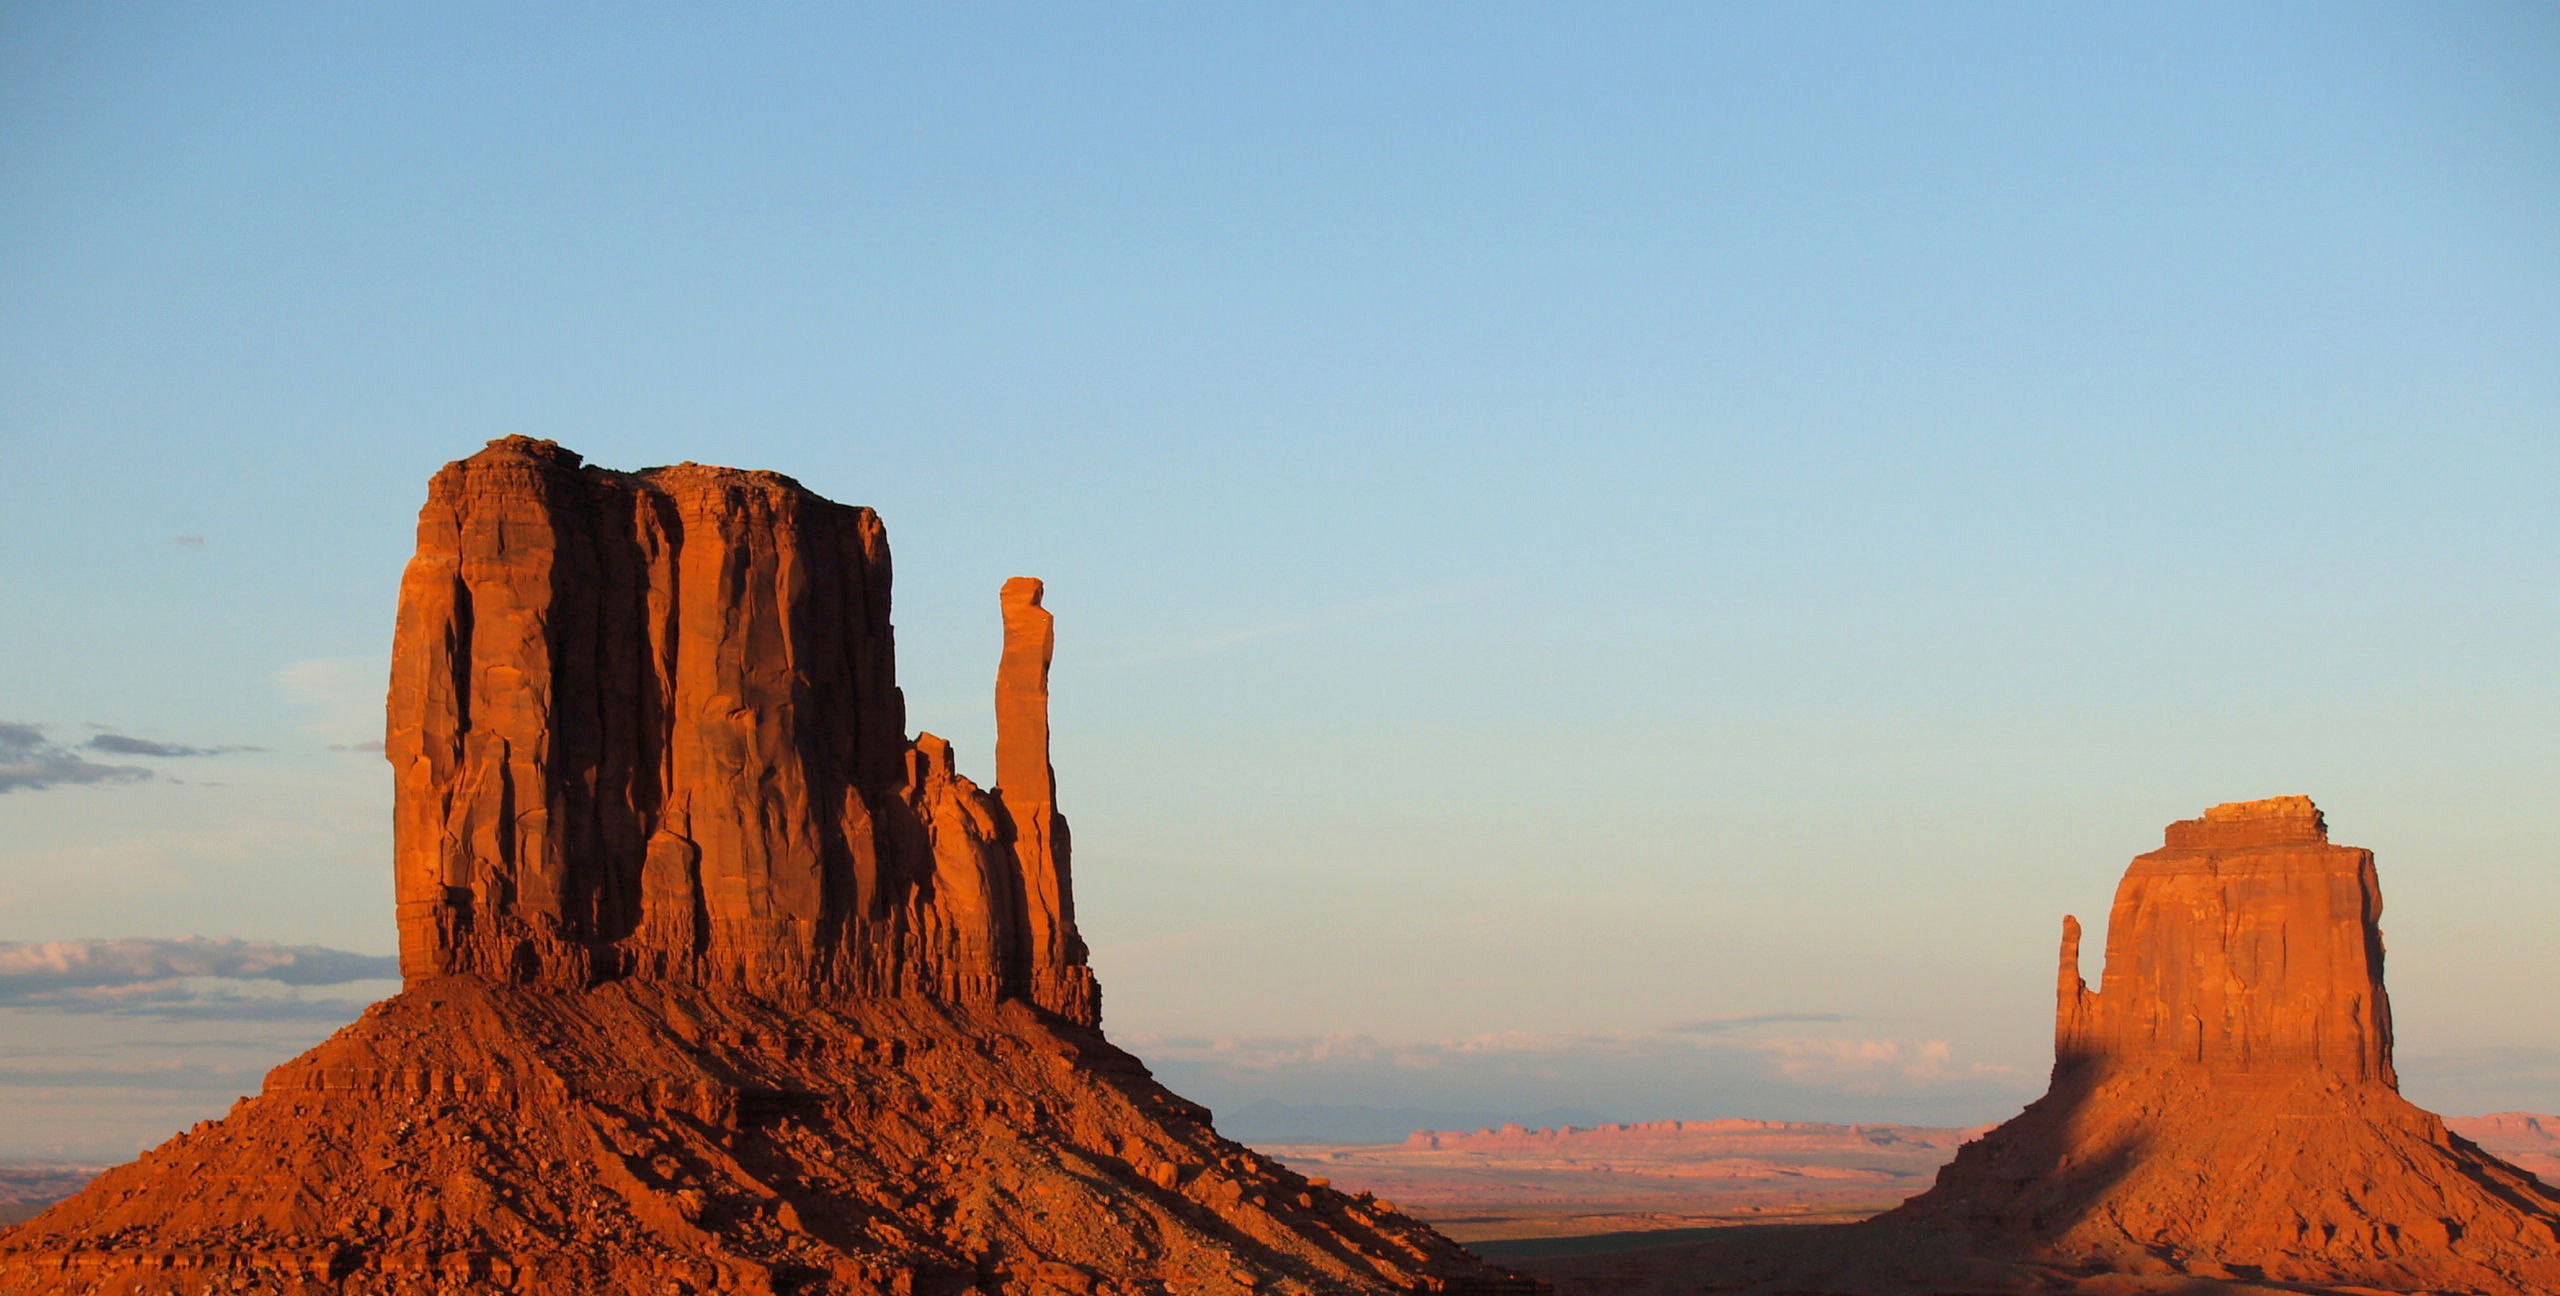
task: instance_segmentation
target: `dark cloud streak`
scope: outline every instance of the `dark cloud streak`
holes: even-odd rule
[[[154,771],[144,766],[100,763],[81,754],[85,751],[125,757],[168,758],[198,758],[265,750],[259,747],[243,745],[200,746],[162,742],[111,731],[96,733],[78,748],[68,747],[48,737],[44,726],[30,722],[0,721],[0,793],[40,790],[56,786],[131,783],[154,779]]]
[[[265,750],[259,747],[240,745],[202,747],[160,742],[112,732],[94,735],[86,745],[89,749],[120,755],[175,758],[186,757],[203,757]]]
[[[152,772],[142,767],[100,764],[88,760],[48,739],[41,726],[27,723],[0,721],[0,793],[41,790],[53,786],[136,782],[152,778]]]
[[[364,1001],[340,997],[303,998],[300,990],[398,978],[397,959],[314,946],[289,946],[227,938],[181,938],[0,943],[0,1006],[176,1020],[291,1021],[351,1018]]]

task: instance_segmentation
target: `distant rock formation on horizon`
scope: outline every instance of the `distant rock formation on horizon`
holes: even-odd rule
[[[1990,1253],[2023,1255],[2096,1270],[2400,1290],[2454,1290],[2523,1296],[2560,1291],[2560,1192],[2486,1153],[2398,1094],[2379,920],[2382,903],[2371,851],[2330,844],[2319,809],[2299,796],[2222,805],[2168,828],[2164,847],[2135,859],[2118,889],[2110,916],[2102,988],[2092,992],[2079,976],[2079,924],[2066,917],[2061,947],[2054,1070],[2049,1094],[1957,1155],[1930,1190],[1875,1223],[1955,1231]]]
[[[2475,1117],[2446,1117],[2448,1130],[2479,1145],[2482,1149],[2541,1178],[2545,1184],[2560,1190],[2560,1115],[2517,1112],[2504,1112]]]
[[[1676,1119],[1532,1129],[1515,1124],[1472,1131],[1413,1130],[1398,1146],[1407,1151],[1448,1151],[1491,1155],[1584,1152],[1639,1148],[1671,1150],[1744,1144],[1771,1149],[1835,1150],[1844,1147],[1952,1147],[1962,1138],[1988,1130],[1917,1126],[1880,1122],[1846,1124],[1738,1118]]]
[[[1099,1032],[1099,993],[1073,920],[1068,836],[1049,763],[1047,693],[1052,627],[1037,580],[1003,587],[995,790],[962,778],[943,739],[908,735],[894,664],[888,542],[874,513],[829,502],[774,474],[685,465],[634,473],[608,472],[549,442],[509,437],[435,475],[400,594],[385,749],[395,777],[395,884],[404,991],[266,1078],[264,1090],[0,1237],[0,1296],[230,1291],[302,1294],[506,1290],[660,1296],[676,1292],[993,1294],[1518,1293],[1535,1290],[1374,1198],[1331,1190],[1228,1140]]]

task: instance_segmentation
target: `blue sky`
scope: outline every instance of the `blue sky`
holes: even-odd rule
[[[0,767],[134,769],[0,792],[0,942],[39,942],[200,937],[387,953],[387,783],[373,741],[396,582],[427,475],[496,435],[549,435],[614,468],[693,460],[778,469],[888,520],[909,711],[987,773],[998,584],[1042,575],[1060,623],[1057,761],[1110,1025],[1213,1107],[1265,1101],[1482,1112],[1994,1119],[2041,1087],[2059,915],[2100,918],[2123,862],[2214,801],[2306,791],[2381,862],[2408,1091],[2449,1111],[2560,1107],[2560,797],[2560,16],[2536,6],[1860,6],[392,7],[8,4],[0,26],[0,722],[37,727]],[[100,1012],[0,992],[12,1052],[49,1076],[185,1066],[220,1005],[380,992],[149,965]],[[254,1008],[202,1098],[325,1031],[330,1011]],[[0,1151],[130,1147],[184,1121],[138,1099],[130,1123],[0,1127]],[[107,733],[209,754],[156,756],[93,746]]]

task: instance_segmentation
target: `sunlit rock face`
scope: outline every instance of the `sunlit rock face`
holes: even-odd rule
[[[1018,997],[1088,1025],[1098,1018],[1095,990],[1066,900],[1065,833],[1056,815],[1047,755],[1046,681],[1051,633],[1036,580],[1007,586],[998,772],[1024,784],[990,796],[957,774],[940,739],[906,737],[890,621],[891,565],[885,530],[873,511],[831,503],[777,474],[687,465],[624,474],[592,468],[554,444],[510,438],[435,475],[400,592],[386,748],[396,779],[395,864],[403,969],[411,980],[463,972],[523,984],[585,985],[628,975],[778,992],[926,993],[963,1003]]]
[[[889,551],[879,520],[771,474],[686,465],[634,473],[605,472],[550,443],[509,438],[435,475],[400,592],[386,748],[397,784],[394,875],[405,990],[265,1080],[263,1091],[0,1238],[0,1295],[171,1292],[906,1293],[1516,1293],[1534,1290],[1374,1198],[1335,1191],[1230,1142],[1100,1033],[1098,992],[1073,922],[1067,838],[1049,758],[1047,698],[1054,629],[1038,580],[1003,587],[995,791],[957,775],[947,742],[906,732],[892,649]]]
[[[2222,805],[2168,828],[2165,847],[2136,858],[2118,889],[2109,920],[2103,994],[2078,981],[2079,925],[2066,918],[2057,1028],[2057,1062],[2063,1066],[2110,1066],[2152,1059],[2179,1061],[2216,1073],[2326,1072],[2396,1088],[2380,929],[2381,899],[2371,851],[2329,844],[2321,814],[2305,796]]]
[[[2406,1290],[2544,1293],[2560,1289],[2560,1193],[2447,1132],[2441,1120],[2400,1097],[2391,1057],[2391,1016],[2382,976],[2381,896],[2371,852],[2329,843],[2322,814],[2303,796],[2220,805],[2168,829],[2164,846],[2132,861],[2111,908],[2101,989],[2092,992],[2079,975],[2079,924],[2064,920],[2052,1089],[2022,1114],[1961,1151],[1930,1190],[1879,1223],[1954,1229],[1999,1252],[2047,1257],[2086,1268]]]

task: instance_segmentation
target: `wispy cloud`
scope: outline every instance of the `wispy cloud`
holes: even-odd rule
[[[1771,1025],[1840,1023],[1852,1020],[1848,1015],[1835,1013],[1790,1012],[1741,1015],[1700,1019],[1664,1027],[1669,1033],[1699,1035],[1726,1035],[1744,1032]]]
[[[1828,1087],[1854,1093],[1880,1093],[1898,1089],[1946,1084],[2011,1073],[2010,1068],[1983,1063],[1959,1064],[1947,1042],[1891,1039],[1790,1039],[1768,1042],[1761,1051],[1770,1058],[1778,1074],[1790,1082]]]
[[[0,1006],[177,1019],[298,1020],[348,1017],[361,1001],[340,996],[308,997],[302,991],[397,978],[397,959],[308,945],[290,946],[231,938],[71,940],[0,944]]]
[[[168,758],[206,757],[236,753],[264,751],[260,747],[241,745],[211,746],[195,746],[161,742],[110,731],[94,735],[85,745],[89,749],[119,755]]]
[[[152,771],[138,766],[101,764],[89,760],[49,739],[40,725],[21,722],[0,722],[0,792],[33,791],[57,786],[126,783],[151,779]]]
[[[265,750],[247,745],[197,746],[141,738],[104,728],[75,749],[49,738],[43,725],[26,722],[0,722],[0,792],[40,790],[52,786],[141,782],[155,777],[153,770],[143,766],[100,763],[80,754],[85,751],[120,757],[169,758],[197,758]]]
[[[1962,1058],[1947,1041],[1862,1034],[1826,1035],[1804,1030],[1851,1021],[1847,1014],[1793,1011],[1686,1022],[1652,1030],[1589,1033],[1517,1031],[1432,1040],[1387,1040],[1360,1034],[1305,1036],[1133,1036],[1125,1042],[1185,1093],[1229,1108],[1260,1102],[1353,1104],[1373,1108],[1424,1106],[1527,1112],[1564,1104],[1604,1111],[1613,1119],[1731,1115],[1778,1115],[1804,1119],[1904,1119],[1964,1123],[1996,1116],[2032,1088],[2036,1078],[2001,1064]]]
[[[1511,1062],[1562,1059],[1595,1063],[1711,1053],[1764,1059],[1765,1070],[1791,1078],[1829,1083],[1890,1073],[1916,1082],[1957,1074],[2006,1073],[2010,1068],[1987,1065],[1957,1068],[1947,1042],[1880,1038],[1824,1038],[1793,1035],[1758,1038],[1728,1038],[1769,1024],[1846,1022],[1853,1019],[1843,1014],[1790,1013],[1675,1025],[1652,1031],[1596,1033],[1547,1033],[1516,1031],[1425,1041],[1390,1041],[1363,1034],[1203,1037],[1138,1037],[1156,1057],[1208,1064],[1239,1072],[1275,1072],[1327,1066],[1378,1066],[1410,1071],[1443,1069],[1473,1062]]]

